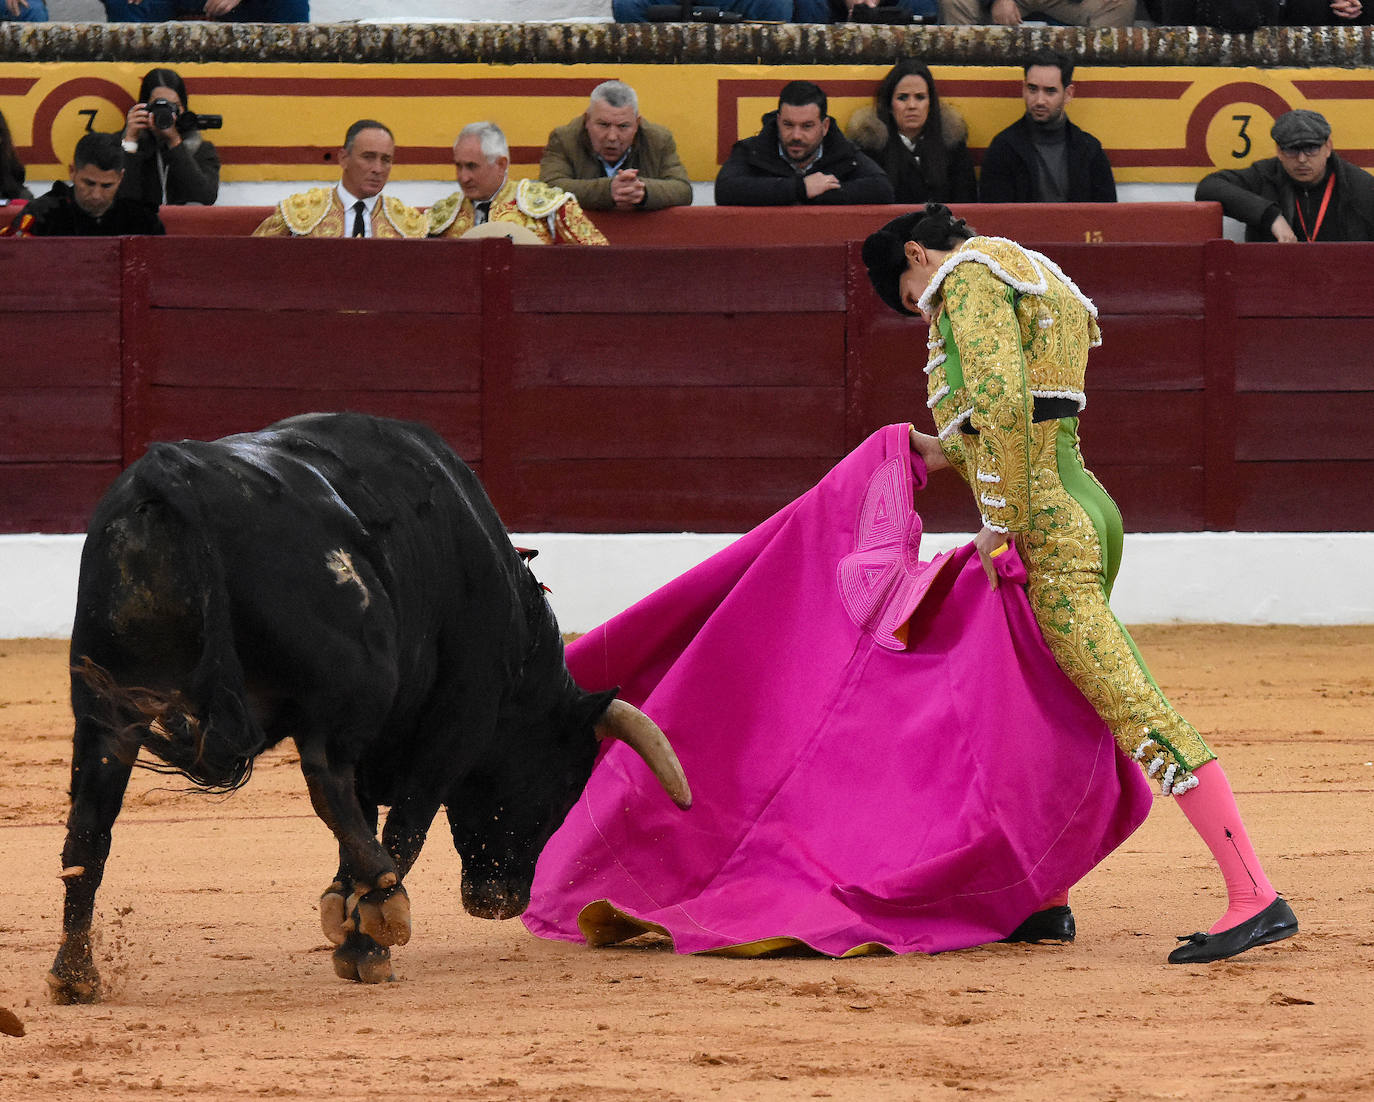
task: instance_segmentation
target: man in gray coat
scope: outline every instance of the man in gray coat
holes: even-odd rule
[[[1246,224],[1245,241],[1272,242],[1374,241],[1374,177],[1334,154],[1330,126],[1320,113],[1300,108],[1281,115],[1270,130],[1278,151],[1277,156],[1257,161],[1246,169],[1216,171],[1203,178],[1195,191],[1196,201],[1219,201],[1225,214]]]
[[[651,210],[692,203],[692,185],[677,152],[673,135],[666,127],[647,122],[639,116],[636,92],[620,80],[605,81],[593,90],[585,114],[550,132],[540,163],[540,180],[572,193],[585,210]]]

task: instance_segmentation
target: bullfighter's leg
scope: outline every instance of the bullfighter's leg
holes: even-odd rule
[[[110,849],[112,826],[120,811],[132,766],[121,759],[108,728],[92,719],[81,705],[83,697],[79,691],[74,696],[78,714],[74,738],[70,806],[62,858],[62,878],[65,883],[63,939],[47,979],[52,999],[59,1004],[94,1003],[101,998],[100,978],[92,956],[91,933],[95,900]]]

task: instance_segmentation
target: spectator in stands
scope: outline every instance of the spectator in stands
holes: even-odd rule
[[[585,210],[653,210],[692,203],[691,182],[676,150],[674,138],[668,129],[641,119],[635,91],[619,80],[602,82],[592,91],[586,112],[550,133],[540,161],[539,180],[572,193]]]
[[[122,139],[125,175],[120,190],[121,197],[137,200],[151,207],[192,203],[211,205],[217,200],[221,162],[213,143],[205,139],[196,125],[198,117],[190,111],[185,84],[175,70],[158,68],[149,71],[140,83],[139,100],[128,112]]]
[[[0,112],[0,206],[12,200],[27,200],[32,198],[32,194],[25,185],[27,171],[18,156],[8,124],[2,112]]]
[[[1051,49],[1039,49],[1024,64],[1023,98],[1027,109],[1022,118],[993,137],[984,157],[979,185],[979,197],[981,202],[1116,202],[1116,190],[1111,166],[1099,140],[1068,121],[1064,111],[1074,97],[1073,64],[1065,55]]]
[[[914,21],[934,22],[938,14],[937,0],[794,0],[792,21],[799,23],[836,23],[850,21],[865,22],[863,9],[896,8],[912,17]]]
[[[1213,171],[1198,184],[1195,199],[1220,203],[1225,214],[1246,224],[1247,242],[1374,241],[1374,177],[1334,154],[1330,126],[1321,114],[1301,108],[1281,115],[1270,129],[1279,155],[1257,161],[1246,169]]]
[[[777,109],[764,115],[761,133],[736,142],[715,180],[715,200],[718,205],[881,204],[894,202],[892,184],[881,167],[849,141],[828,113],[828,100],[823,90],[813,82],[797,80],[787,83],[780,92]]]
[[[714,0],[710,6],[724,12],[732,12],[749,21],[774,22],[789,22],[793,16],[793,0]],[[662,5],[664,0],[612,0],[612,12],[614,20],[619,23],[648,22],[648,8]]]
[[[365,119],[354,122],[347,130],[343,147],[338,153],[342,179],[334,188],[316,188],[287,197],[254,232],[254,236],[337,237],[424,238],[427,225],[426,215],[395,197],[381,194],[391,174],[395,156],[395,140],[389,128],[377,120]]]
[[[453,152],[456,177],[461,190],[439,201],[428,211],[430,237],[459,237],[488,222],[504,222],[519,225],[543,243],[602,245],[609,243],[582,210],[577,198],[570,192],[536,180],[509,180],[509,147],[503,131],[492,122],[482,121],[464,126],[454,143]]]
[[[1019,26],[1027,18],[1041,18],[1057,24],[1094,28],[1119,28],[1132,26],[1135,18],[1136,0],[939,0],[940,22],[946,24]]]
[[[923,61],[903,58],[886,75],[875,90],[874,107],[860,107],[849,120],[848,133],[856,146],[884,168],[894,187],[895,201],[902,204],[976,202],[977,190],[974,164],[966,143],[969,129],[960,113],[949,104],[942,104],[933,76]]]
[[[137,202],[119,197],[118,192],[123,175],[121,142],[116,134],[93,132],[84,135],[77,143],[70,171],[70,184],[57,181],[48,193],[28,204],[10,228],[12,236],[113,236],[142,234],[159,235],[165,232],[156,212]]]
[[[0,0],[0,22],[6,21],[29,22],[45,22],[49,18],[45,0]]]
[[[309,0],[102,0],[109,21],[160,22],[195,16],[217,21],[279,23],[309,23]]]
[[[1362,0],[1286,0],[1281,9],[1281,24],[1298,26],[1320,26],[1367,25],[1374,21],[1374,10],[1365,6]]]

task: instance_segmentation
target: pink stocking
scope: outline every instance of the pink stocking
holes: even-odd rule
[[[1228,780],[1219,762],[1213,759],[1196,770],[1197,786],[1177,797],[1176,802],[1209,849],[1221,870],[1228,894],[1228,910],[1207,932],[1219,933],[1250,919],[1275,899],[1277,894],[1264,872],[1243,824]]]

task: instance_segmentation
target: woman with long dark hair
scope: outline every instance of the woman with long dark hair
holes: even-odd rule
[[[846,135],[884,168],[893,184],[897,203],[949,202],[964,203],[978,200],[973,160],[967,146],[968,127],[958,110],[949,104],[942,104],[934,78],[925,63],[914,59],[901,59],[885,76],[875,90],[873,107],[860,108],[850,119]]]
[[[10,129],[2,112],[0,112],[0,201],[7,201],[15,199],[31,199],[32,195],[25,185],[26,171],[17,154]]]
[[[203,137],[199,129],[189,124],[189,99],[184,81],[173,69],[159,68],[148,71],[141,83],[138,102],[129,110],[123,135],[124,177],[119,190],[120,197],[133,199],[155,209],[163,205],[215,204],[219,186],[220,160],[214,145]]]

